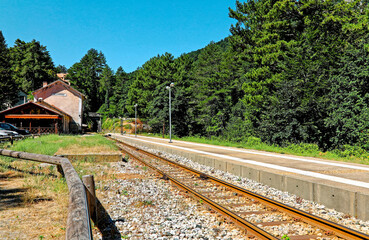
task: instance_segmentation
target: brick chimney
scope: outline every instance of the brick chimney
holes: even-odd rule
[[[47,81],[43,81],[43,87],[47,86],[48,85]]]

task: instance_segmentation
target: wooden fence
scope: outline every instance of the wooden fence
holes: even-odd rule
[[[52,127],[23,127],[19,129],[29,130],[28,131],[32,134],[42,134],[53,133],[57,134],[59,132],[58,128]]]
[[[24,136],[0,136],[0,143],[5,142],[11,142],[12,145],[13,143],[13,141],[18,140],[24,139],[26,137]]]
[[[89,209],[85,187],[69,160],[66,158],[37,154],[0,149],[0,155],[16,158],[52,164],[57,165],[59,170],[61,168],[66,179],[69,191],[69,202],[66,235],[66,240],[87,240],[92,239],[92,234],[91,229]]]
[[[29,134],[31,135],[26,135],[10,136],[0,136],[0,143],[9,142],[13,145],[14,140],[15,141],[22,140],[28,138],[33,138],[38,137],[42,135],[46,135],[44,134]]]

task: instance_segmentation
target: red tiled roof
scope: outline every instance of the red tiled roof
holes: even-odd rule
[[[58,115],[66,115],[70,117],[69,115],[60,110],[61,111],[51,109],[40,104],[35,103],[31,101],[28,102],[17,106],[16,106],[12,108],[7,109],[0,112],[0,114],[3,114],[12,110],[24,107],[26,105],[35,105],[45,109],[49,111]]]
[[[36,90],[32,93],[34,95],[39,92],[45,89],[49,88],[53,85],[59,83],[61,84],[71,91],[76,93],[81,96],[81,97],[86,98],[86,96],[77,90],[73,88],[68,84],[64,81],[60,80],[57,80],[47,85]]]

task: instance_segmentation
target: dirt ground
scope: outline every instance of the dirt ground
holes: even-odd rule
[[[68,209],[69,193],[66,181],[58,172],[56,166],[48,164],[4,157],[0,156],[0,240],[5,239],[65,239]],[[66,149],[59,148],[60,151],[74,154],[81,153],[119,153],[119,151],[113,149],[107,144],[102,144],[97,140],[85,141],[85,139],[79,136],[73,139],[68,138],[64,141],[78,142],[67,146]],[[72,164],[79,175],[94,175],[96,184],[102,179],[109,178],[107,171],[110,163],[104,162],[93,162],[94,159],[79,161],[73,161]],[[58,140],[53,139],[43,142],[39,138],[35,144],[25,144],[24,148],[30,147],[30,145],[41,148],[45,145],[52,144],[65,139]],[[96,231],[96,227],[92,222],[93,231]],[[7,148],[11,145],[5,145],[0,148]],[[90,144],[95,141],[100,144]]]
[[[56,196],[45,197],[36,190],[28,188],[23,176],[14,170],[3,173],[0,173],[0,239],[65,239],[65,234],[67,201],[60,199],[54,197]]]
[[[35,169],[19,162],[16,166],[11,166],[9,171],[4,171],[4,164],[0,161],[0,240],[7,239],[65,239],[68,202],[68,190],[65,182],[61,183],[61,179],[55,168],[51,173],[47,166],[47,171],[43,170],[36,167],[36,170],[26,170],[28,169]],[[143,176],[124,176],[115,173],[114,169],[111,168],[111,163],[105,162],[95,163],[91,162],[72,163],[76,169],[81,175],[92,174],[95,180],[97,197],[104,197],[104,182],[114,179],[134,177],[135,178]],[[96,225],[92,222],[92,230],[95,236],[99,230]],[[39,162],[31,165],[34,166],[40,166]],[[58,191],[55,187],[63,188]],[[64,186],[57,186],[62,184]]]

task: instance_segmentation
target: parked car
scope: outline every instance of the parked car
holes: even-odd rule
[[[0,131],[0,138],[7,137],[8,137],[8,134],[5,133]]]
[[[14,138],[14,136],[16,137],[20,135],[17,133],[18,132],[6,130],[0,127],[0,133],[2,137],[6,137],[13,136]]]
[[[25,130],[19,129],[11,124],[7,123],[0,123],[0,128],[4,129],[5,130],[17,132],[17,133],[23,135],[27,135],[31,133],[27,130]]]

